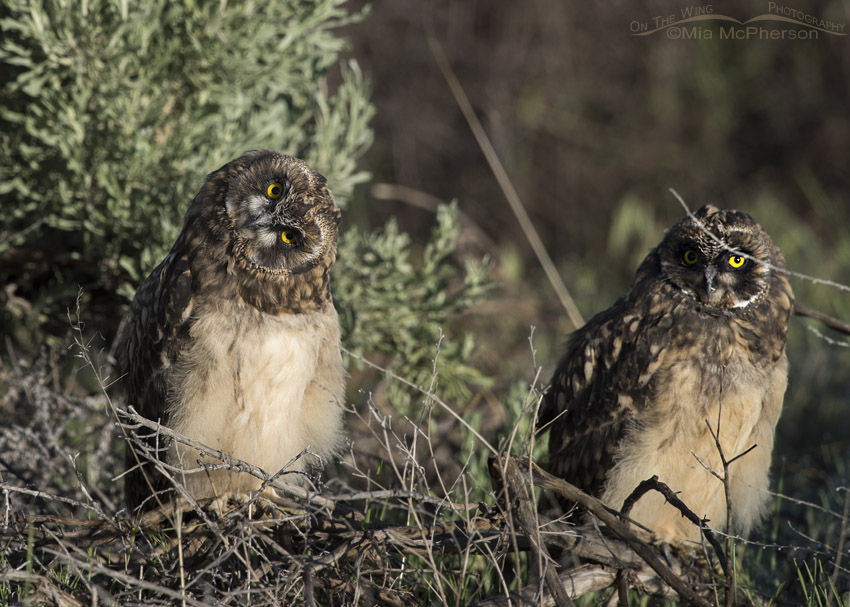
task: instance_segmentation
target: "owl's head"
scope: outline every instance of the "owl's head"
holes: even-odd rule
[[[195,280],[209,280],[210,290],[225,288],[235,277],[240,297],[262,310],[274,312],[296,312],[320,304],[329,298],[328,274],[335,259],[339,223],[341,214],[327,185],[326,179],[299,159],[269,150],[247,152],[209,175],[187,214],[186,225],[190,248],[201,252],[193,266]]]
[[[332,264],[337,242],[337,228],[340,218],[340,212],[327,185],[325,178],[299,159],[267,150],[251,152],[220,169],[230,175],[223,201],[233,241],[233,253],[244,260],[250,268],[262,273],[293,275],[305,272],[321,264]]]
[[[692,217],[685,217],[672,227],[656,250],[662,278],[685,297],[717,310],[732,313],[748,309],[763,300],[769,292],[777,269],[785,269],[785,262],[777,247],[754,219],[745,213],[733,210],[723,211],[709,205],[701,207]]]

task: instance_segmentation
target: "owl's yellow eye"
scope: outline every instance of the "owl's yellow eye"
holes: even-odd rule
[[[692,249],[688,249],[683,252],[682,258],[683,262],[687,265],[694,265],[698,260],[698,256],[696,252]]]
[[[295,241],[296,235],[292,230],[283,230],[281,233],[281,240],[286,244],[291,244]]]
[[[730,266],[736,269],[741,268],[745,264],[746,260],[744,257],[737,255],[733,255],[729,257],[728,262]]]
[[[267,188],[267,193],[268,197],[275,200],[280,198],[283,193],[283,187],[279,182],[275,182],[270,184]]]

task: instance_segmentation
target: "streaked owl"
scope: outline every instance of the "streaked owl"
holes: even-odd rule
[[[274,475],[305,449],[323,459],[331,458],[341,446],[344,382],[338,318],[331,299],[329,276],[336,253],[338,224],[341,215],[324,177],[294,157],[266,150],[250,152],[210,174],[186,213],[183,229],[168,255],[140,287],[131,305],[131,316],[119,352],[124,371],[128,403],[144,416],[215,449],[219,449]],[[261,482],[251,475],[224,470],[185,472],[200,467],[197,450],[153,436],[148,442],[162,461],[183,471],[174,474],[195,498],[256,490]],[[131,509],[157,506],[150,494],[170,487],[149,462],[140,466],[129,444],[126,455],[125,494]],[[310,457],[303,457],[288,470],[303,470]]]
[[[721,460],[707,423],[717,432],[727,461],[757,443],[755,449],[730,465],[732,512],[736,529],[746,534],[763,517],[768,499],[768,474],[776,424],[779,419],[787,380],[786,335],[795,302],[781,253],[761,227],[746,213],[703,206],[693,217],[687,216],[673,226],[639,266],[629,292],[568,337],[565,352],[545,393],[537,429],[550,431],[548,469],[618,510],[641,481],[657,474],[697,515],[709,518],[713,528],[725,528],[726,508],[723,485],[694,457],[722,474]],[[635,504],[630,516],[667,540],[699,540],[700,531],[655,492],[648,493]]]

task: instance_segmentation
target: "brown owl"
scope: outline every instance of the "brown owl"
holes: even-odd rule
[[[233,455],[274,475],[305,449],[323,459],[331,458],[341,446],[344,376],[339,345],[340,330],[329,287],[330,270],[335,259],[340,212],[323,177],[296,158],[266,150],[250,152],[210,174],[186,213],[183,230],[166,258],[143,283],[132,302],[131,316],[119,353],[124,368],[127,402],[144,416],[215,449]],[[261,484],[254,476],[224,470],[188,472],[200,469],[198,451],[151,435],[148,442],[163,462],[184,471],[173,474],[195,498],[256,490]],[[151,491],[167,492],[171,485],[127,445],[126,499],[130,508],[157,506]],[[306,456],[288,469],[304,469]]]
[[[726,509],[723,485],[694,457],[722,473],[721,461],[707,422],[717,431],[727,461],[757,443],[755,449],[730,465],[732,514],[737,528],[745,533],[763,517],[768,499],[768,474],[775,431],[787,382],[786,335],[794,303],[782,255],[764,230],[746,213],[704,206],[692,217],[680,219],[640,265],[629,291],[568,338],[566,351],[555,372],[541,408],[538,430],[550,432],[548,469],[617,509],[641,481],[658,474],[697,515],[707,517],[715,529],[725,527]],[[642,496],[630,515],[664,539],[699,540],[699,530],[655,492]]]

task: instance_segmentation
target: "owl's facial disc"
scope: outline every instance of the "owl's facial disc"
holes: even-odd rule
[[[752,233],[731,230],[712,238],[704,233],[688,229],[687,233],[671,232],[659,248],[662,271],[667,280],[687,298],[711,308],[728,311],[743,309],[760,300],[769,287],[769,252],[762,247]]]
[[[754,261],[754,255],[748,251],[741,251],[743,255],[733,252],[719,243],[698,243],[688,242],[684,251],[678,257],[678,263],[662,260],[664,271],[669,280],[686,296],[710,307],[729,310],[745,308],[762,296],[767,284],[767,265]]]
[[[324,237],[321,227],[309,217],[309,209],[292,194],[290,185],[282,180],[275,180],[263,185],[261,190],[233,204],[228,198],[228,207],[234,220],[236,231],[243,245],[242,250],[250,263],[262,270],[289,275],[298,274],[313,268],[324,251]]]

